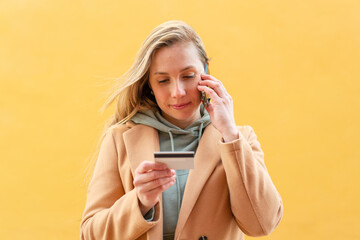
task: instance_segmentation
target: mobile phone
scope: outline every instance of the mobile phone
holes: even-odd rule
[[[194,151],[180,151],[178,152],[154,152],[154,156],[155,162],[160,162],[166,164],[168,168],[173,169],[193,169],[194,167]]]
[[[211,99],[204,91],[201,91],[201,100],[204,106],[204,107],[208,107],[209,103],[210,103]],[[208,63],[205,63],[205,71],[204,71],[207,75],[208,69]]]

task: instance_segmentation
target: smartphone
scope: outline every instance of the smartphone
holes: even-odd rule
[[[204,91],[201,91],[201,100],[204,106],[204,107],[208,107],[209,103],[210,103],[211,99]],[[208,65],[206,62],[205,67],[205,71],[204,71],[207,75],[208,69]]]

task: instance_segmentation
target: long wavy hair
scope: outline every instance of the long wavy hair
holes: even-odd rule
[[[155,97],[151,94],[151,90],[148,83],[149,79],[149,69],[151,65],[153,57],[157,50],[164,47],[168,47],[176,43],[183,42],[189,42],[193,43],[198,52],[200,60],[205,64],[209,61],[203,44],[198,34],[188,25],[184,22],[180,21],[167,21],[154,28],[153,30],[143,43],[137,54],[134,62],[130,68],[119,80],[114,87],[112,93],[106,101],[102,109],[103,111],[110,106],[115,100],[116,102],[115,112],[108,121],[104,131],[115,125],[124,123],[131,119],[139,109],[149,109],[157,107]]]
[[[87,168],[87,182],[95,164],[95,159],[98,154],[101,142],[108,131],[117,125],[125,123],[131,119],[139,110],[156,108],[158,107],[154,96],[151,94],[151,90],[148,83],[149,79],[149,70],[154,56],[157,50],[164,47],[169,47],[176,43],[184,43],[189,42],[193,43],[198,53],[200,59],[203,63],[205,67],[209,60],[206,53],[204,46],[198,34],[189,25],[182,21],[167,21],[154,28],[141,46],[131,67],[124,75],[119,78],[113,87],[110,95],[102,107],[103,112],[116,101],[115,111],[107,121],[103,132],[97,146],[96,151]]]

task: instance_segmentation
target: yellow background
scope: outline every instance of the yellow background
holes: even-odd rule
[[[360,239],[360,147],[360,80],[360,2],[355,0],[287,1],[276,0],[258,1],[172,1],[60,0],[2,0],[0,6],[0,239],[78,239],[80,222],[86,196],[86,188],[84,171],[94,151],[104,123],[111,110],[102,115],[98,112],[114,79],[129,68],[141,43],[155,26],[169,19],[184,20],[196,29],[202,38],[211,59],[210,65],[211,73],[223,82],[235,100],[236,122],[253,126],[262,145],[268,169],[284,201],[284,215],[279,227],[269,236],[258,239],[315,239]]]

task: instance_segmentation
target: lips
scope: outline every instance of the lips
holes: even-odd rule
[[[185,108],[190,105],[190,102],[186,103],[184,103],[172,105],[170,105],[173,109],[178,110],[184,109]]]

